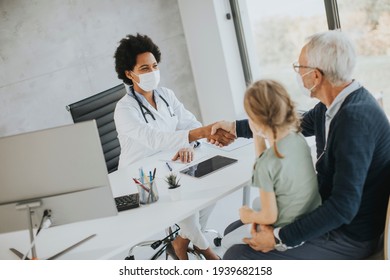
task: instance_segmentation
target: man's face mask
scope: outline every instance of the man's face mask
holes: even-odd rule
[[[307,89],[304,85],[303,81],[303,77],[304,77],[310,73],[314,71],[314,69],[306,73],[301,76],[300,73],[297,72],[297,77],[296,75],[298,85],[301,91],[305,96],[310,97],[311,97],[311,92],[315,87],[317,85],[313,85],[310,89]]]

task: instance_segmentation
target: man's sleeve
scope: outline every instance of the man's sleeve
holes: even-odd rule
[[[253,138],[253,135],[251,129],[250,130],[248,119],[243,119],[245,120],[237,120],[236,123],[236,131],[237,137],[249,138]]]
[[[305,137],[312,136],[314,135],[315,131],[314,127],[315,125],[315,110],[313,109],[306,112],[301,115],[301,125],[302,133]]]

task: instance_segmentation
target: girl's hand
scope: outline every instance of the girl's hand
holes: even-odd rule
[[[256,212],[250,208],[248,206],[244,206],[239,209],[239,213],[241,221],[245,224],[252,223],[253,221],[252,215]]]
[[[193,160],[194,152],[193,148],[183,148],[179,150],[172,159],[173,161],[177,161],[175,160],[180,159],[180,161],[184,163],[188,163],[192,161]]]

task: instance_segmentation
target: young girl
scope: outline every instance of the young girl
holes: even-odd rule
[[[242,239],[250,236],[250,230],[253,224],[272,224],[276,227],[280,227],[317,208],[321,202],[317,184],[317,179],[311,156],[310,149],[300,132],[299,120],[292,101],[282,85],[272,80],[261,80],[256,82],[247,89],[244,99],[244,106],[249,118],[249,123],[252,130],[257,159],[255,163],[252,178],[252,185],[259,188],[260,198],[260,210],[256,211],[244,205],[239,211],[240,218],[244,225],[224,236],[222,246],[226,249],[235,244],[243,244]],[[266,147],[265,140],[269,140],[269,148]]]

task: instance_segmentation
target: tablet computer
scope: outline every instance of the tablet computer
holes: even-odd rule
[[[198,178],[200,178],[213,172],[227,166],[236,162],[237,162],[237,159],[230,158],[219,155],[213,157],[186,168],[180,171],[180,173],[181,173],[192,176]]]

